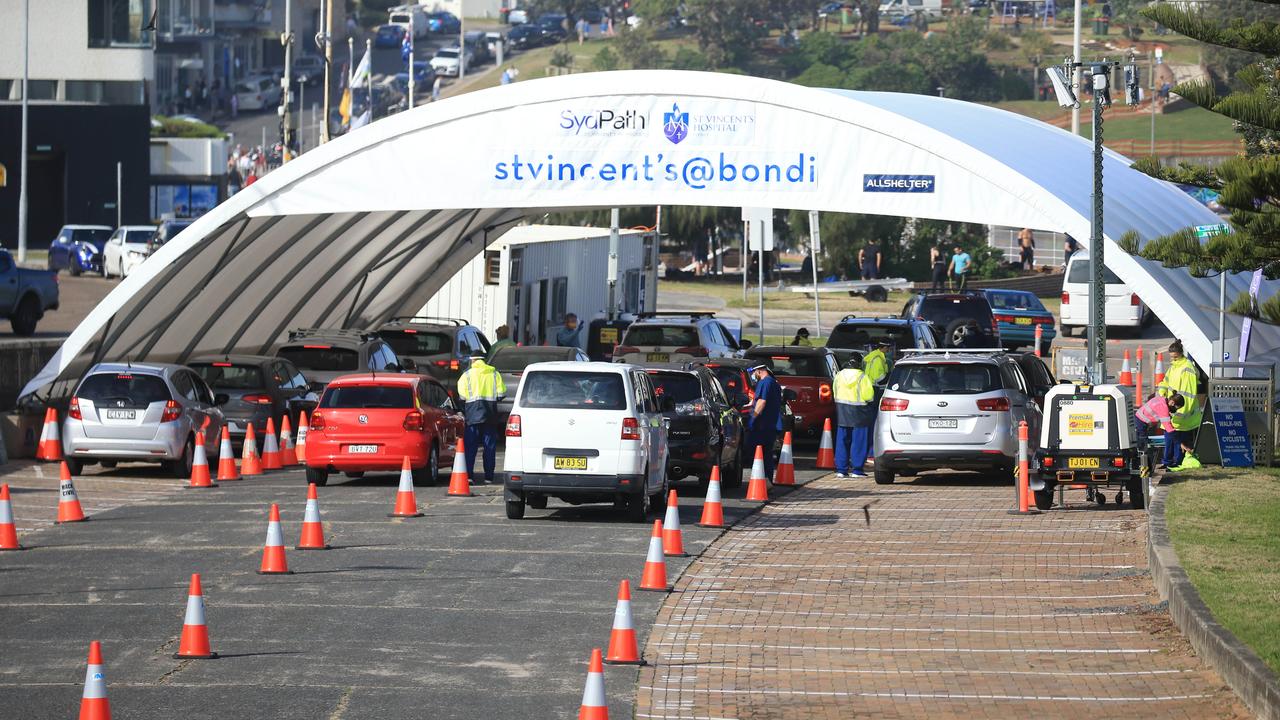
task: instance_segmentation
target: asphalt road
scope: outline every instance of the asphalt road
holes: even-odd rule
[[[321,488],[320,503],[331,551],[288,551],[292,576],[257,576],[269,502],[281,504],[285,541],[290,548],[297,541],[305,495],[302,472],[294,470],[202,491],[183,490],[175,479],[153,481],[169,490],[96,515],[90,522],[23,531],[24,552],[0,554],[0,715],[35,719],[71,717],[79,701],[89,640],[102,640],[110,700],[118,718],[336,718],[405,717],[457,718],[560,718],[573,716],[580,700],[589,650],[607,645],[619,579],[638,584],[651,525],[626,523],[607,506],[552,505],[519,521],[506,520],[499,486],[478,486],[474,498],[447,498],[442,487],[418,489],[423,519],[389,519],[397,478],[387,474]],[[212,647],[224,657],[213,661],[174,660],[191,572],[202,573]],[[57,481],[12,478],[17,518],[51,514],[57,500]],[[631,717],[636,668],[609,667],[605,680],[613,718]],[[721,533],[695,527],[702,498],[689,498],[680,509],[687,551],[696,555]],[[633,611],[642,648],[664,594],[636,592]],[[733,523],[751,510],[739,490],[726,491],[726,519]],[[127,480],[154,476],[155,470],[137,465],[99,473]],[[670,559],[667,570],[673,580],[690,560]],[[804,461],[799,478],[817,476]]]

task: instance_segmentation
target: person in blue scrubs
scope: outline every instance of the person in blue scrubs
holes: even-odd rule
[[[754,391],[756,400],[752,407],[747,442],[750,457],[754,459],[755,447],[762,447],[765,467],[766,478],[772,483],[776,461],[773,451],[777,436],[782,428],[782,390],[765,363],[760,363],[749,369],[756,382]]]

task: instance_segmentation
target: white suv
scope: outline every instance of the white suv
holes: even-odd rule
[[[1089,326],[1089,287],[1091,268],[1088,255],[1081,250],[1071,256],[1065,272],[1061,296],[1060,326],[1063,336],[1071,336],[1078,328],[1082,331]],[[1104,317],[1107,328],[1124,328],[1138,334],[1153,318],[1151,312],[1132,289],[1128,286],[1109,268],[1104,265],[1103,274],[1105,293]]]
[[[650,508],[664,506],[668,484],[666,473],[668,422],[663,415],[665,402],[656,394],[644,369],[632,365],[597,362],[551,362],[532,364],[525,369],[507,425],[504,459],[504,491],[508,518],[522,519],[526,504],[538,509],[545,508],[549,497],[556,497],[574,505],[592,502],[611,502],[632,520],[643,523]]]

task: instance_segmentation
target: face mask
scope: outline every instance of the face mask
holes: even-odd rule
[[[571,330],[576,328],[577,326],[577,322],[575,321],[570,321],[566,322],[566,327]]]

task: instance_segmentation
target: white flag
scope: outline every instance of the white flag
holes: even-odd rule
[[[363,126],[369,124],[371,119],[371,110],[366,110],[365,112],[351,119],[350,129],[353,130]]]
[[[367,83],[369,78],[371,60],[369,52],[367,50],[361,61],[353,71],[349,79],[349,87],[355,87]]]

